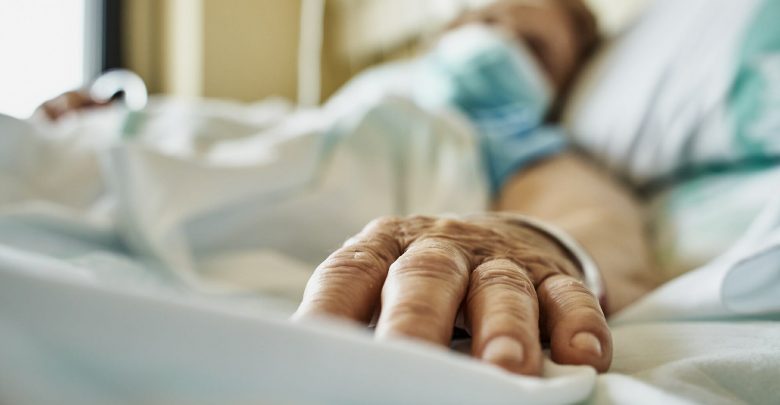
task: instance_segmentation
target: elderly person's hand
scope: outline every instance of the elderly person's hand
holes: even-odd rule
[[[303,301],[296,314],[297,319],[320,315],[329,315],[366,323],[379,313],[375,333],[378,338],[401,336],[417,338],[440,345],[449,345],[458,312],[464,314],[465,325],[472,335],[472,355],[516,373],[539,375],[542,365],[542,340],[549,340],[553,361],[565,364],[589,364],[601,371],[609,369],[612,353],[611,336],[597,298],[584,286],[578,265],[556,241],[510,214],[496,213],[464,217],[457,219],[432,217],[384,218],[373,221],[319,266],[307,286]]]
[[[36,109],[43,113],[50,120],[55,121],[66,114],[91,108],[104,106],[110,103],[104,102],[93,99],[87,90],[73,90],[64,93],[56,97],[45,102]]]

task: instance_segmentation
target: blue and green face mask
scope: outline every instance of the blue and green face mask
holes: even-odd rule
[[[565,139],[557,128],[544,127],[544,121],[554,98],[552,87],[536,59],[522,44],[489,27],[480,25],[468,25],[448,33],[420,60],[420,72],[415,88],[415,99],[422,105],[429,107],[451,106],[460,110],[470,119],[480,133],[484,159],[494,192],[498,192],[506,179],[524,166],[561,150],[565,145]]]

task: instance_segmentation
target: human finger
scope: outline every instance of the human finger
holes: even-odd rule
[[[464,251],[455,244],[443,238],[425,238],[412,242],[406,251],[390,268],[382,293],[382,308],[375,332],[378,338],[400,335],[417,338],[443,345],[449,344],[456,316],[467,287],[470,267],[469,259]]]
[[[535,289],[532,281],[523,269],[515,262],[505,259],[485,261],[473,270],[466,302],[466,318],[472,334],[472,353],[476,357],[515,373],[530,375],[539,375],[542,367],[542,354],[539,335],[539,321],[538,304]]]
[[[400,254],[402,249],[396,237],[399,220],[392,218],[384,218],[373,221],[360,233],[351,239],[319,265],[307,284],[302,301],[293,318],[297,319],[320,315],[334,316],[366,323],[370,321],[376,308],[388,269]]]
[[[565,275],[557,275],[546,278],[537,289],[543,326],[550,339],[551,354],[553,361],[563,364],[584,364],[592,366],[602,373],[608,370],[612,359],[612,340],[605,317],[597,299],[581,281],[573,277]]]

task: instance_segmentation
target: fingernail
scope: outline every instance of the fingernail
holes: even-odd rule
[[[601,344],[599,340],[594,334],[587,332],[578,332],[571,340],[571,346],[578,350],[583,351],[598,357],[602,356],[602,351]]]
[[[482,353],[482,359],[491,363],[497,364],[509,370],[514,371],[521,369],[524,358],[524,350],[522,345],[518,341],[507,336],[499,336],[489,341]]]

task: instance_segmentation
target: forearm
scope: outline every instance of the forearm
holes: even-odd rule
[[[566,231],[584,247],[598,265],[605,282],[610,312],[614,312],[633,302],[656,286],[657,282],[645,232],[641,207],[627,190],[589,162],[573,153],[565,153],[522,171],[509,180],[498,199],[496,209],[503,211],[514,211],[543,220]]]

